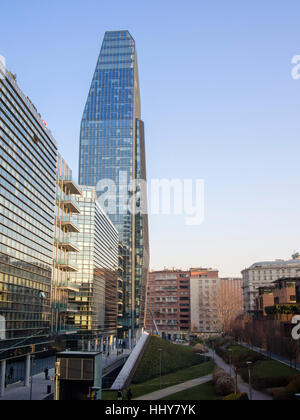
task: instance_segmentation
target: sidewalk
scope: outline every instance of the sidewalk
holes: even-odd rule
[[[51,384],[51,392],[53,395],[55,388],[55,382],[50,380],[46,382],[44,372],[33,376],[32,396],[32,400],[44,400],[50,394],[47,394],[47,386]],[[7,386],[5,390],[5,395],[2,397],[0,397],[0,401],[3,400],[30,400],[30,387],[24,387],[23,382],[18,382]],[[123,357],[129,355],[130,350],[124,350],[122,354],[117,355],[117,350],[112,350],[109,356],[103,354],[103,363],[102,367],[105,368],[112,364]],[[53,378],[55,373],[53,368],[49,365],[49,378]]]
[[[32,400],[38,401],[39,400],[44,400],[50,394],[47,394],[47,386],[50,385],[51,387],[51,393],[53,393],[55,386],[55,382],[49,380],[45,380],[45,373],[40,373],[40,374],[33,376],[32,389]],[[30,400],[30,387],[24,387],[23,382],[19,382],[14,384],[7,386],[4,397],[0,397],[0,400],[12,401],[13,400]],[[49,376],[51,379],[54,375],[54,368],[49,371]]]
[[[212,379],[212,375],[207,375],[207,376],[188,381],[174,386],[157,391],[134,399],[135,400],[149,401],[154,400],[159,400],[169,396],[188,389],[204,384],[211,381]]]
[[[225,363],[222,358],[217,355],[217,354],[212,352],[212,350],[210,350],[210,351],[207,355],[215,360],[216,365],[223,369],[229,374],[230,374],[230,366]],[[261,391],[258,391],[254,389],[252,389],[253,400],[262,401],[269,401],[274,399],[269,395]],[[245,383],[239,375],[238,376],[238,387],[240,391],[240,392],[244,392],[248,394],[249,396],[249,384]],[[233,369],[231,369],[232,373],[233,376]]]

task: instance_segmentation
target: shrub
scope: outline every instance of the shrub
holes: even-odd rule
[[[218,395],[225,396],[234,392],[235,390],[235,384],[233,378],[230,377],[224,370],[220,368],[216,368],[213,373],[213,381],[215,386],[215,390]]]
[[[268,315],[283,314],[300,314],[300,305],[298,304],[279,304],[281,305],[276,305],[268,307],[265,308],[265,310]]]
[[[209,349],[203,344],[197,343],[199,344],[196,344],[193,348],[193,352],[196,353],[208,353],[209,351]]]
[[[218,367],[216,367],[213,372],[213,382],[216,382],[217,379],[222,376],[227,375],[226,372],[222,369]]]
[[[224,396],[234,393],[235,388],[235,384],[233,378],[232,378],[228,375],[223,375],[218,378],[215,383],[215,390],[218,395]]]
[[[275,399],[278,400],[296,400],[295,394],[299,394],[300,392],[300,375],[295,375],[290,381],[290,383],[277,394],[276,392]]]
[[[289,378],[285,376],[271,377],[261,377],[255,376],[252,371],[252,385],[254,389],[260,390],[268,388],[276,388],[283,387],[287,386],[289,382]],[[249,372],[247,368],[244,368],[240,370],[240,374],[244,382],[248,383],[249,379]]]

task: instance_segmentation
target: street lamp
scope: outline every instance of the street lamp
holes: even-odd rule
[[[33,386],[33,365],[35,357],[36,356],[32,354],[30,357],[31,364],[30,365],[30,401],[32,400]]]
[[[230,349],[228,350],[229,354],[229,358],[230,370],[230,378],[232,375],[232,349]]]
[[[61,364],[60,361],[57,361],[55,364],[55,383],[56,387],[55,398],[56,401],[59,401],[59,386],[60,368]]]
[[[250,401],[252,401],[253,397],[252,392],[252,388],[251,373],[252,364],[254,363],[251,362],[247,362],[249,375],[249,389],[250,397]]]

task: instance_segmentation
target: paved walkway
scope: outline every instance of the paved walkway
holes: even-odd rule
[[[211,350],[210,351],[207,355],[210,357],[214,358],[216,365],[223,369],[229,374],[230,374],[230,369],[233,377],[234,374],[233,371],[233,368],[231,369],[230,366],[225,363],[221,357],[220,357],[215,353]],[[264,392],[253,389],[252,391],[253,399],[253,400],[264,401],[273,400],[273,398],[269,395]],[[248,394],[249,396],[249,384],[245,383],[239,375],[238,376],[238,387],[240,391],[240,392],[244,392]]]
[[[135,399],[136,400],[145,400],[143,401],[159,400],[169,396],[188,389],[204,384],[211,381],[212,379],[212,375],[208,375],[203,377],[188,381],[168,388],[162,389]]]
[[[50,394],[47,394],[47,386],[50,385],[51,387],[51,393],[53,393],[55,385],[53,381],[49,380],[45,381],[45,375],[46,374],[43,373],[33,376],[32,389],[32,400],[44,400]],[[30,400],[30,387],[24,387],[23,382],[19,382],[14,384],[7,386],[4,397],[0,397],[0,400]],[[49,371],[49,376],[50,378],[54,376],[54,368]]]
[[[50,380],[46,382],[44,372],[33,376],[32,400],[43,400],[49,396],[47,393],[47,385],[51,385],[51,393],[53,393],[55,389],[55,382]],[[0,397],[0,401],[3,400],[30,400],[30,387],[24,387],[24,383],[25,382],[21,381],[7,386],[4,397]],[[109,356],[103,354],[103,369],[114,363],[119,359],[130,354],[130,350],[124,350],[123,353],[119,350],[117,355],[117,350],[112,350]],[[48,364],[49,372],[49,377],[52,378],[54,377],[54,367],[52,370],[50,364]],[[55,360],[53,357],[53,366]]]

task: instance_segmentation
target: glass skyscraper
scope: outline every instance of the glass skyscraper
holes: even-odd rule
[[[128,31],[106,32],[87,100],[81,124],[80,142],[79,185],[96,186],[100,181],[107,180],[113,181],[116,188],[115,193],[115,210],[107,213],[119,232],[120,240],[125,246],[125,272],[123,282],[123,313],[118,322],[125,330],[144,326],[145,299],[149,260],[148,231],[148,221],[147,214],[137,213],[136,208],[146,208],[147,200],[145,191],[139,191],[140,199],[132,203],[129,209],[127,205],[131,198],[130,183],[134,180],[146,180],[144,129],[144,125],[141,119],[141,112],[139,82],[136,46],[134,40]]]
[[[51,331],[51,309],[50,305],[52,258],[54,235],[54,212],[57,148],[56,143],[34,106],[19,88],[13,75],[9,71],[0,72],[0,361],[3,361],[1,371],[5,370],[5,361],[34,353],[40,353],[52,347]]]

